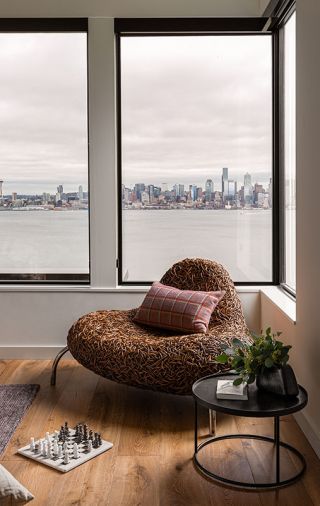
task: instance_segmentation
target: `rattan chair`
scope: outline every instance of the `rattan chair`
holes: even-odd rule
[[[59,360],[69,350],[75,359],[86,368],[103,377],[132,386],[179,394],[190,394],[193,382],[202,376],[223,371],[225,366],[215,363],[215,356],[220,353],[222,343],[229,343],[234,336],[247,342],[250,338],[240,302],[233,283],[226,269],[218,262],[201,259],[185,259],[173,265],[162,278],[161,283],[181,289],[209,291],[225,290],[225,296],[215,310],[211,319],[208,332],[204,334],[183,335],[175,332],[139,325],[132,320],[137,310],[105,310],[92,312],[80,318],[71,328],[68,335],[67,345],[58,355],[53,364],[51,382],[53,386],[56,381],[56,371]]]

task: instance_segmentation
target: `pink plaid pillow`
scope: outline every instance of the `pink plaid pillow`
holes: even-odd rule
[[[224,295],[225,291],[208,292],[198,291],[181,290],[155,282],[150,289],[135,316],[133,321],[146,325],[192,333],[206,333],[212,313]]]

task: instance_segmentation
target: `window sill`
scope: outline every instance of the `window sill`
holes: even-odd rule
[[[260,291],[263,297],[264,296],[280,310],[293,324],[296,324],[296,301],[283,291],[280,287],[276,286],[265,286],[260,288]]]
[[[3,292],[58,292],[81,293],[145,293],[149,290],[149,286],[136,286],[132,285],[128,286],[123,285],[115,287],[96,287],[85,285],[78,285],[76,286],[68,285],[7,285],[0,285],[0,293]],[[237,293],[259,293],[263,287],[259,286],[251,286],[240,286],[236,287]]]

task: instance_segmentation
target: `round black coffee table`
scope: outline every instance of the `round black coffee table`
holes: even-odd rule
[[[248,386],[248,400],[220,400],[216,398],[216,388],[218,379],[235,379],[235,374],[220,374],[207,376],[196,381],[193,386],[192,390],[195,403],[195,415],[194,462],[196,467],[204,474],[208,477],[213,478],[221,482],[235,486],[249,488],[275,488],[284,486],[293,483],[301,477],[306,468],[306,463],[304,457],[297,449],[286,443],[280,441],[280,417],[286,415],[302,410],[306,405],[308,401],[308,397],[307,393],[303,387],[299,386],[299,393],[297,397],[291,398],[286,398],[258,390],[255,383]],[[199,452],[206,446],[227,439],[258,439],[275,445],[276,455],[276,461],[275,480],[271,482],[261,483],[251,483],[234,480],[223,477],[212,472],[199,462],[198,457]],[[247,417],[274,417],[274,438],[270,437],[252,434],[233,434],[216,437],[210,437],[198,445],[198,404],[208,409],[229,414],[236,416]],[[288,450],[298,457],[301,463],[301,468],[299,472],[290,478],[283,480],[280,479],[280,447],[284,448]]]

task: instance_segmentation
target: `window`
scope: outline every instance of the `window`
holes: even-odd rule
[[[28,32],[28,19],[11,31],[3,30],[0,34],[0,123],[1,135],[0,158],[0,279],[5,282],[37,281],[78,282],[89,282],[88,164],[87,101],[87,41],[86,24],[81,20],[70,20],[70,31],[66,20],[65,29],[41,27],[41,19],[34,30],[35,19],[30,21],[32,28]]]
[[[293,13],[284,26],[284,236],[285,234],[284,243],[285,258],[284,267],[284,283],[291,292],[295,292],[296,288],[296,67],[295,34],[296,24],[295,13]]]
[[[120,282],[135,283],[156,281],[175,262],[186,257],[201,257],[216,260],[225,265],[234,280],[241,283],[273,283],[272,136],[272,38],[270,33],[250,34],[222,34],[121,35],[119,68],[121,109],[120,137],[121,141],[119,153],[121,182],[120,255]]]

